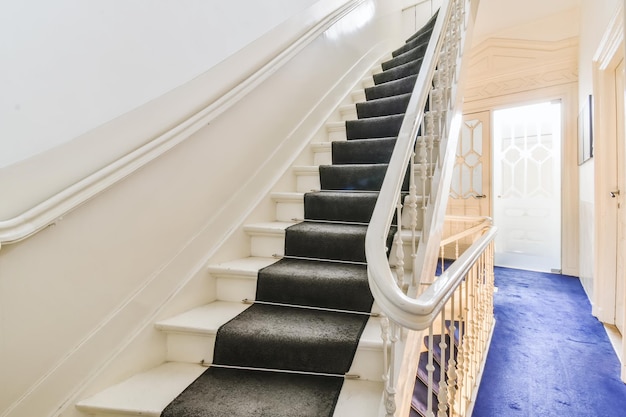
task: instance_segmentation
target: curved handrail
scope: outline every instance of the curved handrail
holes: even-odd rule
[[[424,108],[430,92],[449,23],[453,12],[453,6],[459,6],[458,0],[444,0],[433,29],[431,41],[428,46],[416,82],[381,189],[366,236],[366,252],[370,288],[381,310],[392,320],[404,327],[415,330],[421,330],[428,327],[449,296],[478,257],[493,239],[496,231],[493,225],[443,274],[416,299],[406,294],[396,283],[387,258],[386,238],[395,212],[407,168],[414,155],[415,144],[424,115]],[[427,238],[433,227],[441,227],[436,223],[445,211],[445,203],[449,187],[450,170],[454,168],[450,161],[455,156],[456,148],[449,143],[437,163],[437,168],[444,172],[436,172],[433,186],[439,189],[434,201],[430,201],[427,214],[432,218],[424,221],[427,226],[423,237]],[[450,124],[460,128],[460,116],[457,111],[460,106],[460,97],[451,97],[452,111],[447,112],[446,127],[442,133],[453,136],[456,129],[449,129]],[[420,241],[420,252],[433,253],[433,248],[429,249]],[[439,241],[431,242],[431,246],[436,243],[435,254],[439,250]],[[437,218],[433,218],[433,210],[437,211]],[[458,89],[452,88],[454,94],[458,95]],[[463,33],[459,40],[463,44]],[[441,238],[440,231],[435,233]],[[427,223],[432,219],[434,223]]]
[[[12,218],[0,221],[0,246],[21,241],[56,223],[65,215],[185,140],[207,124],[211,120],[237,102],[322,33],[367,0],[348,0],[339,7],[333,10],[275,56],[239,84],[201,110],[171,129],[142,146],[116,160],[83,179],[72,184],[33,207]]]

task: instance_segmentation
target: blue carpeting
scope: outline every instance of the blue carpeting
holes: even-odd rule
[[[491,346],[474,410],[473,417],[504,417],[513,416],[536,417],[605,417],[626,416],[626,385],[619,380],[620,364],[602,325],[591,313],[590,304],[579,280],[574,277],[502,268],[495,269],[497,291],[494,304],[496,323]]]

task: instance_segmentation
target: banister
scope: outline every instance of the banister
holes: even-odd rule
[[[497,228],[489,223],[483,235],[479,238],[444,272],[417,298],[413,298],[405,294],[396,286],[390,270],[388,268],[392,291],[378,292],[385,295],[388,302],[387,308],[383,309],[388,316],[404,327],[414,330],[423,330],[431,324],[434,317],[438,314],[445,303],[478,257],[493,240],[497,232]],[[381,300],[375,296],[377,303]],[[377,273],[373,270],[372,274]]]
[[[418,133],[424,119],[424,108],[433,85],[442,80],[434,80],[446,35],[459,37],[453,40],[463,45],[464,37],[458,31],[464,30],[476,11],[478,0],[473,0],[470,9],[465,9],[469,3],[462,0],[444,0],[439,11],[418,77],[388,167],[366,236],[366,251],[370,288],[382,311],[394,322],[409,329],[420,330],[426,328],[456,283],[474,260],[493,238],[495,231],[493,227],[470,247],[456,263],[418,298],[414,298],[412,292],[398,285],[391,270],[387,256],[386,237],[398,204],[405,173],[415,155],[414,151]],[[412,254],[414,260],[422,256],[422,262],[432,262],[434,268],[441,239],[443,219],[452,167],[450,161],[456,154],[456,138],[450,137],[451,144],[443,147],[436,161],[436,172],[432,175],[433,188],[438,190],[433,201],[429,201],[424,224],[423,239],[428,240],[431,233],[439,238],[429,242],[430,248],[420,240],[417,254]],[[443,141],[446,135],[453,136],[460,126],[459,104],[460,100],[458,86],[450,86],[449,103],[442,104],[452,106],[452,112],[444,111],[445,117],[440,132]],[[456,17],[461,28],[456,32],[448,27],[454,13],[458,13]],[[444,60],[457,62],[462,58],[463,50],[451,50],[460,51],[461,56],[444,56]],[[453,80],[458,83],[458,69],[453,67]],[[422,272],[422,265],[414,263],[414,272]],[[460,12],[453,7],[462,8],[465,14],[459,17]],[[445,51],[447,55],[452,55],[451,51]]]
[[[381,329],[384,351],[390,353],[383,358],[384,405],[386,417],[395,417],[400,404],[400,415],[407,415],[405,404],[412,404],[414,385],[418,367],[413,339],[402,340],[403,328],[417,331],[428,330],[427,365],[428,380],[425,405],[428,417],[434,417],[434,393],[437,384],[437,415],[449,415],[448,411],[461,407],[459,416],[465,416],[477,381],[476,370],[488,344],[493,293],[493,245],[496,229],[488,217],[468,232],[479,237],[435,280],[436,265],[442,241],[444,221],[461,125],[463,63],[469,43],[467,33],[471,31],[479,0],[444,0],[439,10],[424,57],[368,228],[365,248],[370,289],[382,312]],[[449,350],[447,368],[441,365],[438,384],[434,383],[433,326],[438,322],[440,333],[456,339],[455,326],[463,326],[462,336],[459,328],[459,367],[452,352],[457,349],[453,343]],[[400,237],[402,228],[411,230],[410,254],[413,277],[406,279],[404,240]],[[387,238],[394,215],[398,220],[399,227],[392,248],[386,247]],[[405,173],[409,173],[408,197],[402,196]],[[418,243],[416,231],[420,209],[422,217],[422,231]],[[443,357],[448,345],[446,337],[437,342]],[[393,275],[388,254],[396,255]],[[431,284],[422,291],[422,282]],[[410,355],[403,358],[405,349]],[[424,111],[428,99],[428,112]]]

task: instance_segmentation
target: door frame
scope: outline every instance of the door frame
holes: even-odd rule
[[[548,273],[562,273],[563,265],[563,246],[565,243],[563,237],[563,188],[562,190],[564,168],[563,167],[564,147],[567,141],[565,140],[563,130],[566,123],[564,119],[565,113],[563,100],[559,99],[538,99],[499,107],[493,109],[491,118],[492,126],[492,153],[491,157],[492,173],[492,186],[494,197],[492,200],[492,213],[496,226],[500,225],[500,233],[503,233],[506,228],[504,223],[498,223],[498,221],[503,222],[502,218],[496,218],[497,214],[502,214],[502,207],[507,206],[497,195],[502,190],[497,190],[496,184],[497,180],[497,174],[502,174],[499,168],[500,164],[495,160],[495,151],[499,148],[495,143],[497,135],[493,132],[496,126],[494,122],[497,118],[495,114],[497,111],[537,105],[559,103],[559,108],[560,130],[558,135],[559,159],[558,165],[559,169],[557,174],[559,182],[555,185],[554,198],[557,199],[557,193],[561,190],[558,200],[559,211],[553,211],[554,216],[558,216],[559,226],[558,235],[560,251],[556,253],[551,253],[550,259],[558,257],[558,268],[553,268],[556,266],[550,262],[550,270],[545,270],[540,268],[534,269],[536,265],[527,269],[537,270]],[[513,268],[523,268],[519,263],[519,258],[524,259],[527,254],[508,256],[518,261],[506,262],[501,258],[507,258],[506,253],[498,251],[497,244],[504,244],[509,241],[500,239],[496,236],[496,256],[499,256],[498,265],[504,266],[508,265]],[[554,230],[549,233],[550,238],[557,238],[557,231]],[[496,210],[498,204],[500,204],[500,211]],[[556,139],[553,143],[557,143]]]
[[[482,111],[489,111],[521,105],[557,100],[561,101],[562,120],[561,133],[561,182],[562,186],[561,197],[561,265],[562,273],[566,275],[579,276],[579,218],[578,201],[579,197],[577,153],[577,131],[578,83],[565,83],[553,86],[541,88],[468,102],[464,103],[464,112],[471,113]],[[493,139],[493,130],[490,135]],[[490,210],[493,214],[493,206]]]
[[[618,223],[616,206],[609,194],[616,186],[615,158],[614,151],[617,139],[616,123],[618,119],[614,102],[615,84],[614,72],[618,64],[626,56],[624,37],[624,12],[622,6],[611,21],[603,37],[592,62],[593,75],[594,137],[598,138],[594,145],[594,204],[595,208],[594,221],[594,281],[592,303],[592,312],[600,321],[611,324],[615,324],[615,301],[617,249],[616,227]],[[626,343],[622,343],[622,380],[626,380],[626,368],[623,361],[626,353]],[[625,210],[621,210],[623,216]]]

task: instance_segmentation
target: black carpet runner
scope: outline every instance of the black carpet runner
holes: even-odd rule
[[[357,104],[358,120],[346,122],[347,141],[332,143],[332,165],[320,166],[321,191],[304,194],[305,221],[287,228],[285,236],[285,256],[279,261],[259,271],[255,304],[220,328],[216,337],[213,364],[163,411],[162,417],[219,417],[230,416],[315,417],[332,416],[343,382],[343,377],[349,370],[373,302],[368,283],[365,254],[365,234],[395,142],[434,22],[434,17],[402,47],[392,54],[393,58],[382,64],[384,71],[374,76],[375,86],[366,89],[367,102]],[[391,230],[387,247],[391,247],[394,230]]]

